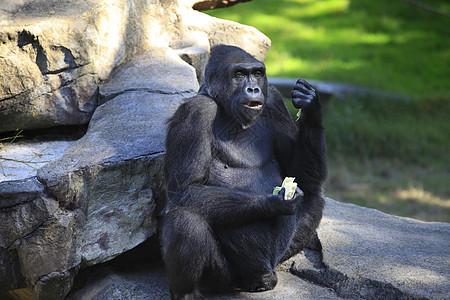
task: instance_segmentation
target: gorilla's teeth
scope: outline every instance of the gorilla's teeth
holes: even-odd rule
[[[260,102],[254,101],[250,101],[244,104],[247,106],[253,108],[257,108],[261,106],[262,104]]]

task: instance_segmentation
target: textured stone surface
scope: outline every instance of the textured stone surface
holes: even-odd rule
[[[18,239],[28,235],[34,231],[46,221],[58,208],[58,204],[56,200],[47,193],[45,187],[34,178],[30,178],[23,180],[11,181],[7,183],[0,183],[0,213],[2,221],[0,224],[0,247],[4,248],[8,248]]]
[[[223,42],[242,46],[263,60],[270,44],[267,38],[255,30],[242,25],[209,17],[191,9],[196,0],[104,0],[62,1],[24,0],[20,1],[0,1],[0,131],[43,128],[54,126],[90,123],[86,135],[75,141],[28,141],[5,145],[1,148],[0,216],[4,221],[0,226],[0,291],[30,286],[35,299],[63,299],[71,288],[73,279],[80,268],[107,261],[143,242],[155,232],[157,207],[164,199],[161,187],[166,122],[181,100],[197,91],[211,46]],[[248,49],[249,40],[255,45]]]
[[[150,263],[135,263],[131,262],[126,264],[122,262],[117,263],[111,262],[106,265],[83,271],[79,274],[83,276],[83,284],[76,289],[72,291],[68,299],[72,300],[85,299],[114,299],[118,300],[139,299],[145,300],[158,299],[170,299],[169,287],[164,268],[161,264],[156,262]],[[274,290],[258,293],[242,293],[219,295],[208,295],[208,299],[224,300],[229,299],[275,299],[298,300],[323,299],[343,299],[338,296],[330,289],[321,287],[300,279],[286,271],[280,270],[277,273],[279,281]]]
[[[264,61],[271,44],[271,41],[263,34],[254,28],[252,27],[242,25],[231,21],[221,20],[193,10],[186,10],[183,16],[183,21],[189,30],[205,32],[207,34],[211,47],[218,44],[226,44],[239,46],[260,60]]]
[[[316,266],[304,259],[296,260],[292,268],[293,272],[308,280],[333,289],[344,298],[365,299],[447,299],[450,291],[450,270],[449,266],[450,254],[450,223],[423,222],[407,218],[392,216],[373,209],[364,208],[354,205],[341,203],[328,199],[326,205],[324,217],[318,231],[323,247],[323,261],[317,261],[317,256],[311,251],[307,253]]]
[[[132,60],[127,62],[116,68],[111,76],[110,80],[100,86],[100,102],[103,103],[116,96],[128,92],[149,92],[163,94],[172,94],[193,93],[197,92],[199,86],[194,67],[190,67],[179,55],[183,49],[176,51],[169,48],[153,48]],[[126,120],[133,116],[130,112],[128,116],[123,116]]]
[[[107,260],[139,244],[154,232],[156,226],[154,217],[155,205],[154,192],[158,193],[161,183],[162,154],[164,150],[165,124],[168,117],[182,98],[181,94],[168,95],[145,92],[128,92],[119,95],[98,108],[95,113],[85,136],[73,144],[62,158],[45,166],[38,171],[38,176],[56,197],[61,206],[81,214],[84,220],[82,230],[79,234],[78,247],[83,265],[90,265]]]
[[[207,37],[208,43],[192,43],[183,48],[195,47],[179,54],[188,56],[201,75],[205,56],[209,51],[209,46],[223,42],[242,46],[260,58],[264,58],[271,42],[265,36],[252,28],[232,22],[216,19],[191,9],[196,1],[124,0],[85,0],[81,1],[69,0],[63,1],[57,0],[45,1],[25,0],[17,2],[4,0],[0,2],[0,70],[0,132],[12,131],[18,128],[23,129],[45,128],[50,126],[81,124],[88,123],[98,103],[97,89],[100,83],[108,79],[112,70],[117,66],[152,48],[173,48],[179,50],[180,41],[192,41],[192,32],[199,32]]]
[[[342,203],[327,198],[324,217],[318,231],[323,247],[322,251],[306,250],[281,265],[277,271],[279,282],[274,290],[258,293],[244,293],[219,295],[210,299],[447,299],[450,290],[449,249],[450,223],[429,223],[388,215],[375,210]],[[112,261],[104,268],[102,267],[84,271],[81,278],[89,278],[73,292],[74,299],[86,299],[92,298],[107,299],[113,297],[120,299],[132,298],[149,299],[156,295],[162,299],[169,299],[168,283],[162,266],[154,262],[149,264],[142,255],[153,251],[139,248],[130,252],[127,259]],[[141,260],[144,264],[136,264]]]
[[[14,181],[26,179],[35,176],[39,168],[50,162],[62,157],[69,146],[73,144],[74,140],[60,140],[58,141],[36,141],[24,142],[4,143],[0,150],[0,182]]]
[[[20,243],[20,239],[33,233],[47,221],[58,209],[58,202],[46,191],[45,187],[34,178],[28,178],[28,179],[5,182],[0,182],[0,219],[2,220],[0,224],[0,290],[6,290],[14,288],[26,286],[26,282],[25,277],[20,268],[19,259],[16,246]]]
[[[80,264],[75,233],[78,229],[76,225],[76,217],[73,212],[57,210],[42,226],[37,228],[33,234],[24,237],[17,241],[15,247],[19,256],[22,273],[32,284],[32,288],[35,295],[40,298],[54,298],[59,299],[69,292],[74,273],[73,272]]]
[[[0,291],[1,291],[5,291],[27,287],[28,283],[25,277],[22,273],[20,267],[19,258],[16,250],[8,250],[0,247]],[[0,298],[2,298],[1,292],[0,293]]]

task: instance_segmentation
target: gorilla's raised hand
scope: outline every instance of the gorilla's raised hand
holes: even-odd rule
[[[298,205],[303,201],[303,191],[299,188],[297,187],[294,195],[292,199],[288,200],[284,200],[285,194],[285,188],[283,187],[280,191],[278,195],[271,195],[271,200],[274,204],[278,212],[282,215],[294,215],[297,210]]]
[[[295,108],[302,109],[302,118],[307,117],[308,120],[321,120],[321,106],[318,97],[318,95],[315,90],[308,82],[303,79],[298,79],[291,93],[292,98],[292,102]]]
[[[298,79],[291,93],[292,99],[293,104],[295,108],[308,110],[308,108],[312,108],[317,101],[317,95],[315,89],[307,82],[303,79]]]

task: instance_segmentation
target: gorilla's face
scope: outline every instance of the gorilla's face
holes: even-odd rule
[[[267,91],[267,80],[265,72],[265,65],[240,48],[232,46],[218,46],[213,49],[209,60],[205,70],[205,76],[201,87],[199,93],[208,95],[214,99],[222,107],[229,117],[237,121],[244,128],[251,126],[257,119],[261,113],[266,103]]]
[[[265,68],[263,63],[256,61],[258,62],[244,63],[237,63],[230,66],[229,75],[229,79],[234,93],[227,101],[226,105],[230,105],[231,116],[238,120],[244,128],[248,127],[254,123],[262,111],[266,103],[266,96],[263,90],[265,83]]]

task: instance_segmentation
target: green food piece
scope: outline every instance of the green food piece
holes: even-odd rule
[[[295,177],[287,177],[283,180],[282,187],[286,187],[286,186],[294,183]]]
[[[294,182],[295,178],[296,177],[287,177],[283,180],[282,187],[276,186],[273,191],[273,195],[278,195],[282,188],[285,188],[285,200],[289,200],[292,199],[295,194],[296,186],[297,188],[297,183]]]
[[[301,115],[302,109],[299,109],[296,115],[297,117],[297,121],[299,119]]]
[[[276,186],[273,191],[273,195],[278,195],[280,192],[282,188],[283,187]]]
[[[283,182],[281,186],[285,188],[285,195],[284,199],[286,200],[290,200],[294,197],[297,185],[298,184],[294,182],[295,178],[296,177],[286,177]]]

